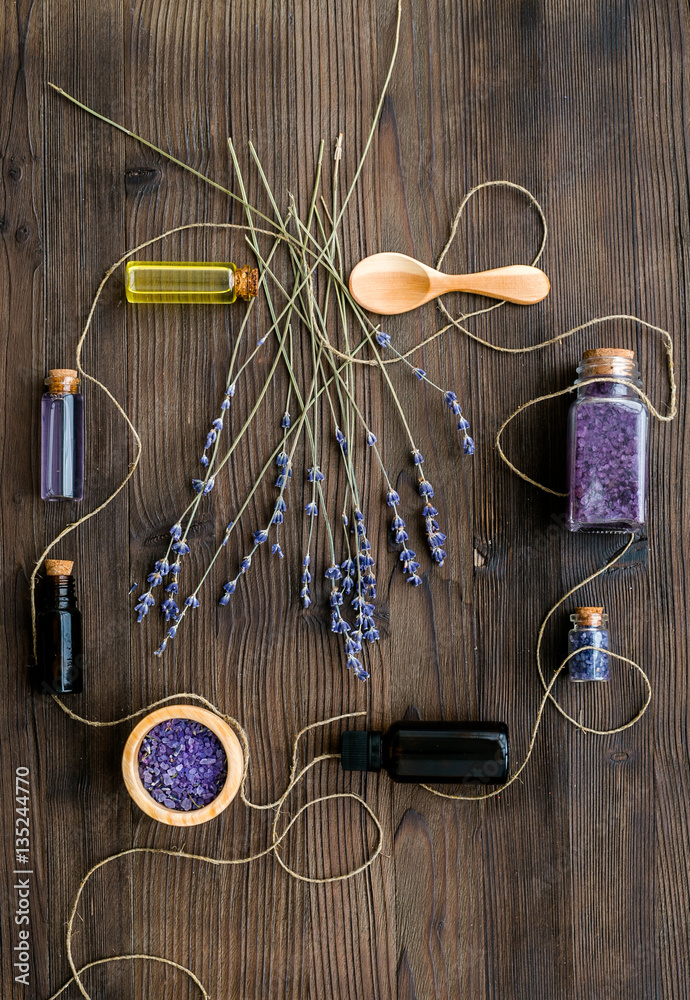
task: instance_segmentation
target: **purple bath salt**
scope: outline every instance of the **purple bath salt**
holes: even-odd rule
[[[633,352],[620,349],[601,349],[586,352],[578,369],[578,395],[570,410],[568,432],[568,472],[569,486],[568,527],[574,531],[639,530],[646,522],[648,410],[633,388],[640,385]],[[608,374],[622,382],[597,382],[581,385],[584,380],[603,377]]]
[[[609,657],[606,652],[609,648],[609,639],[607,627],[608,616],[603,613],[603,607],[578,607],[570,617],[574,625],[568,636],[568,652],[571,653],[579,649],[583,650],[568,661],[569,676],[571,681],[609,681]],[[597,647],[593,649],[583,649],[583,647]]]
[[[151,729],[143,739],[138,757],[140,777],[145,788],[155,801],[166,808],[187,811],[199,809],[213,801],[223,788],[227,777],[227,760],[225,752],[217,736],[202,724],[187,718],[174,718],[163,722]]]

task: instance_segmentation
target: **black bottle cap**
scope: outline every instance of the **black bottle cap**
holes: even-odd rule
[[[341,740],[341,763],[344,771],[381,771],[381,732],[353,731],[344,731]]]

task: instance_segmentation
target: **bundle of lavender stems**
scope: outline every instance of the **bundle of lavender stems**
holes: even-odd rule
[[[381,501],[391,510],[390,528],[405,579],[416,588],[421,582],[419,557],[411,547],[397,492],[387,472],[375,434],[370,429],[355,396],[354,367],[365,349],[382,375],[408,438],[429,554],[434,564],[444,565],[446,539],[433,504],[434,488],[424,473],[424,461],[386,367],[385,356],[398,359],[408,370],[408,375],[435,390],[455,421],[464,453],[473,454],[475,446],[455,392],[439,386],[397,350],[389,336],[353,300],[344,277],[338,228],[355,183],[339,205],[338,182],[343,139],[337,138],[328,202],[321,191],[324,142],[320,147],[314,187],[306,219],[301,220],[293,197],[284,216],[280,211],[253,144],[248,146],[273,212],[276,237],[268,254],[262,252],[255,220],[260,213],[247,203],[245,186],[233,143],[228,142],[249,230],[247,238],[260,270],[259,289],[265,298],[271,323],[241,365],[237,360],[255,300],[249,304],[233,346],[223,397],[206,433],[200,458],[200,473],[191,480],[192,499],[171,528],[169,543],[147,578],[148,588],[138,595],[136,609],[139,623],[158,605],[168,626],[155,655],[162,655],[190,612],[199,607],[201,590],[216,561],[223,555],[232,533],[244,529],[242,518],[266,476],[272,479],[277,493],[263,523],[242,531],[244,550],[216,598],[221,606],[227,606],[264,547],[275,559],[283,559],[281,539],[289,502],[298,446],[303,440],[306,451],[306,503],[299,515],[307,520],[301,564],[299,598],[305,609],[315,600],[315,577],[323,575],[328,593],[331,631],[341,638],[346,665],[360,681],[369,678],[362,649],[380,638],[375,620],[376,558],[368,535],[362,485],[357,479],[354,456],[358,447],[370,450],[381,480]],[[289,373],[285,403],[276,419],[276,445],[225,532],[197,584],[181,599],[185,558],[190,554],[190,534],[201,505],[250,426],[281,362]],[[245,424],[228,444],[228,415],[249,367],[269,340],[274,346],[273,360]],[[323,449],[335,446],[344,470],[345,489],[334,522],[329,518],[324,494]],[[280,247],[289,251],[293,284],[287,289],[276,273],[274,257]],[[324,523],[329,557],[327,565],[314,566],[315,527]],[[302,375],[294,363],[296,338],[307,336],[311,363]]]
[[[375,434],[369,427],[356,398],[354,369],[360,362],[379,370],[407,436],[431,562],[444,565],[446,536],[439,525],[433,487],[424,470],[424,461],[386,366],[399,361],[410,376],[436,393],[456,424],[462,451],[471,456],[475,446],[455,391],[436,385],[421,367],[415,367],[351,297],[344,273],[339,229],[372,143],[397,56],[401,17],[399,1],[393,53],[365,146],[344,198],[339,193],[342,135],[335,144],[329,192],[321,191],[325,142],[321,141],[307,217],[301,218],[294,198],[289,194],[287,209],[281,213],[253,143],[248,146],[272,216],[251,205],[232,139],[228,143],[238,190],[231,191],[159,147],[85,105],[57,87],[52,87],[79,107],[140,142],[241,205],[246,220],[235,228],[242,230],[259,267],[259,294],[265,299],[270,322],[254,345],[248,344],[248,324],[257,299],[250,301],[233,344],[223,395],[205,433],[198,474],[191,479],[191,500],[172,525],[168,545],[147,576],[148,586],[137,595],[135,609],[140,624],[158,606],[167,626],[155,654],[161,657],[183,625],[186,617],[201,605],[200,593],[216,562],[224,556],[233,531],[241,535],[241,556],[227,569],[227,578],[215,600],[225,608],[263,550],[279,561],[284,556],[281,541],[294,477],[305,475],[307,503],[298,512],[305,541],[301,558],[299,598],[305,609],[319,596],[314,586],[319,575],[326,579],[331,629],[342,642],[346,665],[360,681],[369,678],[363,649],[380,638],[376,623],[376,558],[368,535],[363,486],[356,473],[355,456],[360,449],[368,450],[373,460],[358,464],[380,470],[380,502],[390,508],[390,528],[404,576],[414,588],[422,583],[420,558],[410,546],[399,495],[389,478]],[[281,363],[288,375],[284,404],[275,417],[275,446],[228,526],[196,584],[184,570],[199,509],[229,462],[255,419],[266,419],[260,409]],[[268,371],[241,429],[229,441],[233,400],[243,389],[256,359]],[[324,497],[324,454],[334,446],[343,465],[345,487],[332,523]],[[266,511],[263,524],[246,526],[244,514],[269,476],[277,495]],[[315,566],[316,524],[325,524],[328,564]],[[287,252],[290,282],[280,280],[279,257]],[[295,467],[295,456],[302,441],[307,456],[304,471]],[[308,363],[300,366],[294,363],[297,351]],[[261,250],[267,234],[270,246]],[[264,363],[272,348],[272,361]]]

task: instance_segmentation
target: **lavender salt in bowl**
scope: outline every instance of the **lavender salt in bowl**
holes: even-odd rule
[[[186,826],[204,823],[224,810],[237,793],[243,775],[243,758],[241,746],[235,732],[223,719],[211,712],[193,705],[171,705],[152,712],[132,731],[124,749],[122,765],[125,783],[132,798],[147,815],[168,825]]]

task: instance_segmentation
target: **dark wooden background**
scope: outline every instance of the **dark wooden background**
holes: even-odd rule
[[[394,787],[385,776],[345,779],[333,765],[317,770],[293,801],[339,789],[361,791],[385,823],[384,855],[364,876],[321,888],[295,883],[270,858],[233,871],[150,857],[117,863],[91,880],[76,923],[75,956],[79,963],[125,951],[154,952],[190,966],[217,998],[526,998],[687,998],[690,993],[688,854],[688,452],[685,409],[688,270],[688,106],[690,18],[686,4],[666,3],[404,2],[398,62],[370,156],[344,226],[347,267],[366,253],[393,248],[435,261],[462,195],[476,182],[503,177],[530,187],[547,211],[551,234],[543,261],[554,291],[531,309],[505,307],[474,326],[498,345],[533,343],[599,314],[631,311],[674,332],[681,407],[677,422],[651,430],[649,540],[581,597],[608,606],[614,648],[643,662],[655,686],[652,707],[638,727],[611,738],[584,737],[549,710],[524,779],[485,805],[443,803],[416,787]],[[65,925],[78,882],[91,863],[131,845],[168,846],[231,857],[263,847],[271,821],[234,804],[217,822],[183,834],[156,825],[131,805],[118,766],[129,726],[95,731],[74,723],[27,685],[30,642],[28,579],[36,556],[60,527],[104,498],[122,477],[134,451],[125,427],[101,393],[87,386],[87,498],[82,506],[44,505],[39,498],[39,402],[46,369],[73,365],[76,340],[103,271],[128,247],[181,222],[241,219],[227,200],[133,141],[88,117],[44,86],[50,80],[226,184],[232,181],[225,138],[232,134],[255,202],[263,203],[245,142],[255,142],[275,189],[307,203],[319,141],[345,133],[344,177],[352,178],[393,48],[394,1],[297,4],[174,0],[16,1],[0,9],[1,77],[0,327],[4,362],[2,435],[3,637],[0,820],[4,847],[0,925],[3,997],[47,997],[66,980]],[[104,513],[64,541],[57,555],[75,559],[88,654],[86,693],[69,703],[93,718],[112,718],[166,694],[193,688],[242,720],[253,745],[250,793],[262,801],[283,790],[293,732],[308,722],[363,707],[376,727],[405,716],[502,719],[511,727],[514,761],[522,759],[541,692],[533,659],[537,629],[554,600],[616,552],[617,537],[572,537],[561,528],[559,503],[517,479],[500,463],[492,443],[498,425],[523,400],[569,384],[582,348],[614,344],[637,349],[646,388],[662,404],[668,393],[660,341],[630,325],[611,325],[531,356],[499,356],[452,332],[417,356],[432,377],[457,391],[472,422],[478,453],[466,459],[440,403],[400,370],[393,374],[425,456],[449,539],[447,565],[435,571],[423,555],[424,585],[413,593],[397,570],[375,468],[361,468],[380,583],[377,617],[381,633],[366,687],[347,675],[321,598],[306,614],[299,609],[301,457],[289,498],[287,557],[278,567],[264,551],[226,611],[215,606],[218,589],[239,554],[235,543],[204,593],[202,606],[161,662],[151,655],[162,634],[157,619],[133,625],[129,585],[143,579],[187,493],[207,424],[216,411],[242,309],[126,307],[119,275],[104,294],[83,361],[125,403],[143,438],[143,458],[133,483]],[[537,221],[520,196],[491,191],[472,203],[446,266],[456,271],[530,260],[540,236]],[[203,506],[191,559],[197,573],[275,441],[286,381],[281,373],[231,472]],[[323,807],[284,848],[287,859],[314,874],[339,871],[363,858],[374,831],[344,804]],[[23,764],[32,775],[31,988],[13,985],[13,774]],[[377,374],[358,372],[358,392],[402,495],[415,549],[424,551],[405,439]],[[557,488],[564,483],[564,423],[567,401],[531,410],[506,440],[516,461]],[[92,997],[192,998],[196,989],[175,970],[141,963],[104,966],[85,975]],[[618,725],[638,709],[642,685],[623,667],[605,692],[560,689],[565,703],[601,725]],[[245,260],[240,237],[192,234],[170,240],[163,256]],[[410,347],[437,329],[438,313],[430,307],[389,322],[397,343]],[[236,430],[260,386],[266,359],[257,364],[232,405]],[[550,626],[545,649],[549,671],[565,653],[568,608]],[[264,520],[272,489],[250,506],[244,534]],[[339,726],[307,740],[307,755],[335,746]],[[339,468],[333,453],[323,460],[333,509]],[[315,564],[328,558],[320,524]]]

